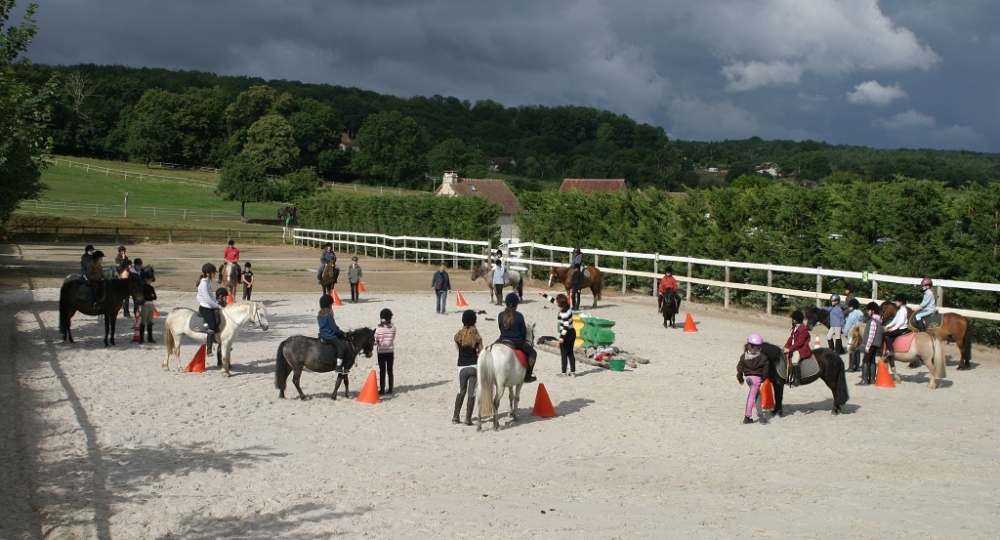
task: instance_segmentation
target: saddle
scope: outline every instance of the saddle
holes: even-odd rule
[[[94,295],[93,288],[87,281],[83,286],[79,287],[77,293],[76,297],[80,300],[88,303],[103,302],[107,295],[107,286],[104,287],[104,293],[100,299],[94,300]]]
[[[897,353],[905,353],[909,351],[916,334],[911,332],[904,334],[897,337],[892,341],[893,351]]]
[[[494,344],[502,344],[511,348],[515,356],[524,368],[527,369],[528,367],[528,362],[525,353],[515,347],[515,345],[511,341],[504,339],[498,339]]]
[[[207,334],[204,320],[200,314],[196,312],[191,317],[189,320],[189,329],[196,333]],[[225,328],[227,323],[226,318],[219,313],[218,316],[218,332],[221,333]]]
[[[934,313],[923,318],[922,321],[926,326],[926,329],[929,330],[933,328],[937,328],[941,326],[943,321],[943,315],[940,311],[935,311]]]
[[[815,356],[814,356],[799,361],[800,375],[800,380],[814,376],[819,373],[819,367]],[[787,365],[788,361],[787,358],[782,358],[776,366],[778,375],[783,379],[786,379],[788,370]]]
[[[318,335],[316,339],[322,345],[319,347],[320,355],[320,362],[332,366],[336,366],[336,362],[338,350],[337,345],[333,342],[325,339]],[[348,371],[353,367],[354,361],[353,357],[348,358],[344,358],[344,372]],[[351,342],[345,338],[343,341],[347,346],[348,357],[353,349]]]

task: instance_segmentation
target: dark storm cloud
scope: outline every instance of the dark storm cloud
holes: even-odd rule
[[[923,146],[997,151],[1000,133],[996,92],[1000,39],[993,29],[1000,16],[987,0],[957,2],[877,0],[625,0],[613,3],[590,0],[488,2],[469,0],[386,1],[286,0],[38,0],[40,33],[29,54],[35,62],[70,64],[84,62],[163,67],[347,85],[403,96],[442,94],[472,100],[490,98],[508,105],[532,104],[597,106],[665,127],[672,136],[700,140],[749,137],[813,139],[887,147]]]

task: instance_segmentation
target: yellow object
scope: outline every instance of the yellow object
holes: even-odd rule
[[[573,314],[573,325],[575,329],[576,333],[576,339],[574,343],[574,348],[579,348],[583,346],[582,330],[584,325],[578,312]]]

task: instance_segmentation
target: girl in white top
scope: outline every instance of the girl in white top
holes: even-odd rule
[[[197,292],[197,298],[199,305],[199,312],[204,322],[207,329],[206,348],[206,354],[212,354],[218,326],[216,316],[216,310],[222,308],[214,297],[211,284],[212,280],[217,273],[216,267],[210,263],[206,263],[202,268],[202,275],[199,280]]]

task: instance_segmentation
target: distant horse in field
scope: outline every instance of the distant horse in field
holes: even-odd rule
[[[222,376],[230,377],[231,349],[243,326],[248,323],[256,324],[266,331],[269,327],[266,310],[261,302],[235,302],[222,309],[222,314],[225,320],[216,334],[215,341],[218,345],[217,364],[222,367]],[[172,355],[176,356],[180,371],[184,371],[184,365],[180,363],[180,352],[181,336],[185,335],[203,344],[207,339],[203,320],[199,312],[184,308],[178,308],[171,311],[167,316],[163,331],[166,350],[166,357],[162,364],[163,370],[169,370],[169,360]]]
[[[321,287],[324,295],[331,295],[338,281],[340,270],[336,265],[334,261],[331,261],[326,263],[321,274]]]
[[[587,272],[585,272],[584,280],[582,288],[590,288],[593,296],[593,302],[592,307],[597,307],[597,301],[601,299],[602,283],[602,276],[600,270],[593,266],[587,266]],[[571,293],[572,285],[572,272],[570,267],[552,267],[549,273],[549,285],[550,289],[555,283],[560,283],[564,285],[568,297]]]
[[[833,399],[833,407],[832,414],[837,415],[841,412],[841,406],[848,402],[849,397],[844,364],[842,359],[835,351],[823,348],[814,349],[811,359],[815,359],[817,371],[808,375],[803,374],[800,384],[806,385],[818,380],[823,380],[831,391]],[[783,417],[782,405],[788,359],[786,354],[778,346],[765,342],[761,348],[761,352],[769,361],[768,373],[766,378],[771,381],[774,390],[775,406],[773,416]],[[805,359],[800,365],[809,360]]]
[[[502,341],[497,341],[483,349],[478,358],[477,367],[479,409],[477,425],[477,431],[481,431],[483,415],[493,419],[494,430],[499,430],[499,409],[501,400],[505,391],[509,390],[510,412],[511,422],[516,421],[520,390],[524,383],[526,368],[517,357],[513,348]],[[527,341],[534,342],[534,324],[527,327]]]
[[[492,282],[492,275],[493,267],[484,262],[473,267],[472,272],[472,281],[482,277],[490,291],[491,297],[491,302],[494,303],[504,300],[495,298],[495,289]],[[523,281],[520,273],[514,270],[508,268],[506,272],[504,286],[512,288],[518,295],[519,299],[523,299]]]
[[[238,263],[226,262],[219,270],[219,278],[220,282],[227,291],[230,296],[236,297],[236,291],[241,279],[241,271]]]
[[[668,288],[664,293],[659,295],[659,310],[663,316],[663,327],[676,328],[675,319],[681,304],[681,297],[676,291]]]
[[[64,282],[60,289],[59,312],[59,328],[63,341],[74,342],[70,328],[72,318],[78,311],[87,315],[98,316],[103,315],[105,328],[104,339],[104,346],[115,345],[115,339],[117,315],[122,309],[125,299],[131,296],[137,305],[141,305],[145,300],[143,295],[141,281],[132,279],[105,279],[104,284],[104,296],[98,300],[98,309],[94,309],[93,293],[83,280],[70,276]],[[148,268],[148,275],[153,276],[152,266]]]
[[[928,370],[930,381],[928,385],[932,389],[937,387],[937,379],[946,377],[946,370],[943,351],[943,344],[936,336],[926,332],[915,332],[909,334],[905,334],[894,339],[894,355],[885,357],[885,362],[889,367],[896,383],[902,382],[895,367],[895,360],[906,362],[922,360]],[[849,332],[849,343],[855,349],[862,347],[862,333],[863,325],[858,325],[851,328]]]
[[[288,375],[294,373],[293,382],[301,400],[308,399],[301,389],[299,382],[303,368],[316,372],[323,373],[335,370],[335,365],[322,362],[324,352],[336,358],[335,347],[323,344],[316,338],[298,335],[287,339],[277,346],[275,384],[279,391],[279,398],[284,399]],[[343,381],[345,390],[344,398],[349,398],[349,385],[348,374],[359,352],[370,358],[374,347],[374,330],[367,328],[359,328],[346,333],[349,353],[344,360],[342,372],[338,372],[331,398],[336,401],[336,394]],[[324,348],[335,349],[325,351]]]

